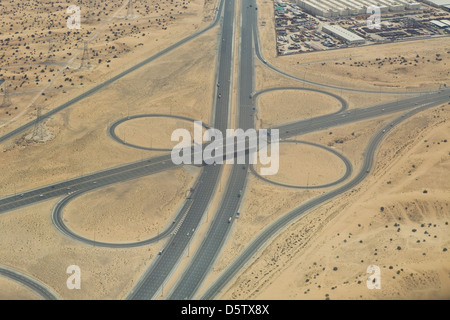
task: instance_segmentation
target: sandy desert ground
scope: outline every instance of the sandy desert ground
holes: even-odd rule
[[[90,97],[44,122],[44,130],[51,133],[52,138],[43,143],[30,142],[25,139],[33,130],[2,144],[0,193],[4,196],[48,184],[161,154],[157,152],[137,150],[123,146],[112,140],[107,131],[112,123],[128,115],[143,114],[177,114],[210,123],[215,74],[210,72],[216,61],[217,27],[174,52],[133,73],[107,88],[100,94]],[[55,202],[46,202],[32,208],[26,208],[4,214],[0,218],[2,243],[0,264],[23,272],[47,284],[63,299],[124,299],[161,248],[162,243],[129,250],[107,250],[92,248],[65,238],[52,226],[50,214]],[[85,195],[67,207],[64,216],[70,227],[89,238],[97,237],[112,242],[134,241],[154,236],[170,223],[199,172],[196,168],[188,167],[180,170],[164,173]],[[185,1],[184,14],[176,17],[184,23],[167,22],[167,30],[158,25],[150,27],[151,32],[144,45],[122,53],[108,66],[101,64],[83,71],[85,87],[78,87],[65,93],[50,90],[42,112],[48,111],[102,81],[129,68],[210,23],[216,5],[214,1]],[[132,140],[135,125],[145,128],[152,141],[145,141],[140,136],[136,141],[166,148],[171,146],[170,137],[161,134],[161,128],[167,129],[169,125],[192,128],[188,123],[162,119],[157,123],[147,119],[147,125],[128,122],[118,128],[119,137],[122,131]],[[84,286],[81,292],[68,291],[65,284],[67,278],[66,267],[75,263],[81,267]],[[9,297],[36,298],[27,289],[2,279],[11,291]],[[0,129],[3,134],[37,116],[33,107],[29,113]],[[24,97],[22,107],[33,98],[33,94],[15,96],[10,90],[12,103],[22,105],[18,97]],[[118,207],[108,200],[111,196],[127,198],[125,207]],[[112,25],[123,23],[126,10],[118,9]],[[166,11],[179,7],[179,0],[171,4],[160,2]],[[106,214],[112,219],[109,226],[94,218]],[[134,207],[132,203],[137,200],[143,207]],[[141,215],[133,216],[133,210],[140,210]],[[130,36],[129,41],[144,41]],[[96,203],[95,208],[90,208],[91,200]],[[124,229],[132,224],[133,230]],[[80,70],[69,70],[75,74]],[[21,250],[11,250],[12,246]],[[101,210],[109,206],[110,210]],[[108,31],[102,37],[107,37]]]
[[[446,138],[450,133],[448,122],[449,112],[447,108],[430,110],[408,121],[391,134],[378,152],[378,160],[373,175],[357,188],[313,211],[278,235],[270,245],[247,266],[246,270],[219,298],[225,299],[448,299],[450,295],[448,248],[450,241],[448,233],[450,183],[445,177],[450,165],[450,149]],[[381,290],[367,290],[366,281],[369,276],[366,272],[367,267],[372,264],[381,267]],[[247,199],[246,201],[255,203],[258,199]]]
[[[275,31],[273,15],[273,1],[267,0],[260,0],[259,5],[259,22],[266,21],[265,27],[259,23],[259,30],[262,43],[262,51],[265,59],[273,65],[288,73],[312,81],[334,85],[362,88],[373,90],[388,89],[397,90],[401,89],[412,90],[435,90],[446,83],[450,74],[448,63],[448,55],[450,55],[450,41],[449,37],[434,39],[413,41],[356,48],[352,48],[287,56],[277,58],[275,40]]]
[[[448,299],[450,295],[450,267],[448,263],[448,198],[450,187],[445,176],[450,164],[448,139],[450,135],[448,104],[425,112],[405,122],[384,141],[377,155],[377,166],[370,177],[362,185],[312,212],[282,232],[261,252],[246,267],[217,298],[224,299]],[[447,52],[450,44],[448,38],[435,41],[403,43],[399,46],[374,46],[367,52],[357,49],[283,57],[275,57],[271,1],[260,1],[259,10],[267,24],[259,27],[265,59],[289,73],[315,81],[331,84],[339,84],[384,91],[394,87],[398,90],[408,91],[436,89],[448,79],[449,57],[442,54]],[[203,285],[204,290],[263,228],[305,200],[318,195],[319,191],[296,191],[292,189],[281,189],[262,182],[251,176],[239,220],[213,271]],[[280,91],[264,94],[258,101],[258,124],[270,125],[304,119],[321,114],[326,110],[331,111],[337,102],[325,104],[328,97],[298,98],[306,93],[299,91]],[[306,135],[296,138],[330,146],[341,152],[351,160],[355,171],[359,168],[363,151],[373,133],[389,120],[400,114]],[[410,57],[412,53],[431,57],[422,63],[428,65],[418,74],[415,66],[402,64],[404,76],[395,75],[391,66],[366,63],[374,57],[383,57],[387,51]],[[401,99],[399,95],[360,94],[333,90],[348,101],[350,109],[363,107]],[[266,70],[262,64],[257,63],[257,90],[279,86],[306,86]],[[278,178],[287,182],[294,180],[304,184],[307,174],[318,176],[329,169],[322,161],[302,172],[295,166],[285,172],[281,171]],[[382,290],[370,290],[366,288],[367,268],[371,263],[381,268]],[[351,72],[352,68],[342,68],[342,62],[355,61],[365,61],[364,70],[368,73],[346,74],[342,71]],[[288,155],[302,160],[303,153],[291,151]],[[435,54],[441,52],[442,61],[434,62]],[[311,70],[320,71],[315,73],[327,78],[313,77]],[[417,170],[421,162],[421,170],[412,179],[413,171]],[[328,61],[323,66],[319,61]],[[315,156],[308,153],[307,158]]]
[[[11,280],[4,278],[0,278],[0,288],[3,288],[0,292],[0,300],[4,301],[5,300],[40,300],[41,297],[19,284]]]
[[[378,151],[376,167],[363,184],[313,211],[278,234],[242,271],[217,298],[222,299],[448,299],[450,295],[450,268],[448,262],[449,181],[445,177],[450,168],[450,147],[449,105],[422,112],[391,132]],[[1,144],[0,192],[3,196],[161,154],[157,152],[137,150],[118,144],[109,137],[107,130],[112,123],[128,115],[145,114],[177,114],[211,123],[216,56],[217,27],[177,50],[138,70],[45,122],[45,129],[51,138],[43,144],[27,141],[25,135]],[[46,41],[31,42],[45,25],[45,17],[58,11],[41,10],[35,13],[40,20],[38,27],[29,25],[23,39],[13,38],[20,53],[32,50],[28,59],[6,49],[7,21],[1,27],[0,55],[8,55],[6,66],[1,66],[0,74],[9,80],[13,108],[1,110],[0,135],[35,117],[37,105],[48,111],[208,24],[211,20],[217,1],[191,0],[183,8],[178,0],[171,4],[161,1],[160,8],[147,7],[144,1],[136,1],[135,16],[125,20],[126,11],[122,1],[108,1],[107,11],[99,14],[77,36],[58,30],[60,50],[52,58],[62,64],[45,63]],[[45,283],[64,299],[124,299],[161,248],[163,242],[135,249],[109,249],[89,247],[64,237],[52,226],[50,212],[57,201],[53,200],[1,215],[0,220],[0,264],[21,270]],[[388,45],[351,49],[276,58],[272,1],[262,0],[258,3],[260,18],[268,23],[259,27],[264,56],[272,64],[287,72],[315,81],[376,90],[432,90],[446,82],[450,73],[450,38]],[[153,236],[169,223],[198,175],[198,168],[186,167],[86,194],[68,205],[64,216],[70,228],[89,238],[114,242],[142,240]],[[239,218],[211,273],[200,289],[198,297],[255,236],[265,227],[303,202],[332,189],[302,190],[273,186],[251,175]],[[263,94],[258,101],[258,129],[337,111],[341,107],[335,99],[316,93],[287,90]],[[343,174],[343,164],[335,156],[311,146],[282,144],[282,171],[272,179],[286,184],[313,185],[334,181]],[[363,152],[373,133],[399,113],[293,138],[317,143],[334,149],[348,157],[357,173]],[[171,128],[190,124],[171,119],[128,121],[118,128],[118,134],[128,142],[151,147],[169,147]],[[351,110],[398,99],[405,96],[354,93],[338,90],[330,90],[348,100]],[[281,86],[306,86],[264,68],[263,64],[256,62],[256,90]],[[83,271],[83,291],[67,291],[65,269],[71,264],[78,264]],[[371,263],[381,267],[382,290],[368,290],[365,285],[367,268]],[[0,278],[1,283],[10,293],[5,298],[34,299],[39,297],[11,281]],[[90,43],[91,67],[79,71],[82,42],[73,39],[86,39],[100,30],[99,35]],[[229,167],[207,214],[212,215],[219,204]],[[209,224],[205,220],[191,249],[195,251]],[[39,81],[23,81],[34,76],[42,69]],[[52,83],[42,96],[43,81]],[[175,274],[179,274],[188,262],[186,257]],[[29,13],[30,7],[24,4],[21,10]],[[118,206],[111,198],[124,200]],[[26,41],[32,49],[23,48]],[[13,1],[1,5],[8,8]],[[66,64],[77,53],[77,58]],[[18,117],[13,123],[5,122]]]

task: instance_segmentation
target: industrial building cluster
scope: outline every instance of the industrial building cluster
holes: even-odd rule
[[[290,0],[290,2],[274,1],[275,25],[277,40],[277,55],[283,55],[324,50],[329,50],[349,47],[428,38],[446,36],[450,34],[450,4],[446,7],[450,0],[424,0],[420,3],[412,0],[376,0],[376,6],[380,8],[381,20],[375,29],[368,25],[368,18],[371,14],[367,12],[367,8],[374,2],[367,0]],[[313,9],[313,3],[318,9]],[[261,25],[267,25],[264,20]]]
[[[301,9],[311,14],[329,18],[330,17],[339,17],[362,14],[366,14],[369,7],[376,6],[379,8],[381,13],[392,12],[398,12],[408,10],[415,10],[420,9],[421,4],[410,0],[377,0],[376,2],[369,0],[295,0]]]
[[[435,7],[440,8],[445,10],[450,11],[450,0],[422,0],[424,3]]]

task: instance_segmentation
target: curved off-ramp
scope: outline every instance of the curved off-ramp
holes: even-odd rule
[[[339,113],[347,110],[349,106],[347,101],[343,98],[340,96],[330,92],[324,90],[313,88],[298,87],[290,86],[284,86],[282,87],[277,87],[267,88],[259,91],[255,93],[252,97],[256,99],[263,94],[270,92],[281,91],[287,91],[291,90],[298,91],[304,91],[317,93],[326,95],[331,97],[337,100],[341,103],[341,109],[335,113]]]
[[[256,56],[260,62],[264,64],[267,68],[283,76],[291,79],[297,81],[310,85],[330,89],[354,92],[373,94],[382,94],[386,95],[390,94],[409,95],[416,95],[421,94],[430,93],[430,91],[390,91],[374,90],[353,88],[343,87],[336,85],[326,84],[312,81],[304,79],[300,77],[294,76],[290,74],[275,67],[265,60],[261,51],[259,40],[258,26],[255,22],[253,29],[255,45]],[[431,92],[437,92],[437,90]]]
[[[239,270],[241,270],[258,251],[267,244],[269,240],[275,236],[289,224],[293,223],[306,214],[315,209],[319,206],[348,191],[357,186],[369,175],[375,160],[375,153],[383,140],[393,128],[405,120],[420,112],[437,105],[434,101],[419,107],[414,109],[397,118],[379,130],[372,138],[364,153],[365,155],[360,171],[351,181],[336,189],[312,199],[301,205],[279,219],[261,232],[242,252],[214,282],[201,297],[202,300],[211,300],[232,280]]]
[[[299,186],[286,184],[268,179],[260,175],[256,170],[253,165],[250,166],[250,170],[257,178],[270,184],[276,185],[281,187],[297,189],[321,189],[330,187],[335,186],[345,181],[351,176],[353,171],[353,167],[350,161],[344,156],[340,153],[333,149],[322,145],[306,141],[290,140],[284,140],[279,143],[286,143],[303,144],[319,148],[333,154],[339,158],[345,165],[345,172],[343,176],[335,181],[325,184],[320,185],[304,186]]]
[[[0,137],[0,143],[1,143],[31,128],[39,121],[47,119],[65,109],[94,94],[131,73],[145,66],[168,53],[194,39],[215,27],[219,23],[225,0],[220,0],[214,20],[209,26],[189,36],[188,36],[174,44],[146,59],[134,66],[109,79],[80,95],[74,98],[60,106],[45,114],[44,114],[38,119],[33,120],[26,124],[19,127]]]
[[[162,148],[158,148],[146,147],[128,143],[122,139],[118,137],[115,131],[119,125],[131,120],[147,118],[168,118],[192,122],[199,121],[188,117],[174,115],[164,114],[144,114],[140,115],[129,116],[121,119],[115,122],[109,127],[108,132],[112,139],[121,144],[129,147],[149,151],[153,151],[170,152],[174,149]],[[202,122],[202,127],[209,131],[210,127],[203,123]]]
[[[92,240],[78,234],[71,230],[65,223],[63,217],[64,209],[70,202],[92,190],[76,192],[64,198],[56,204],[52,211],[52,224],[62,233],[72,239],[88,245],[107,248],[134,248],[144,246],[155,243],[167,237],[177,228],[188,211],[192,204],[196,188],[192,188],[191,194],[189,195],[174,219],[175,223],[170,223],[163,232],[159,233],[157,236],[141,241],[122,243],[110,243]]]
[[[23,285],[27,287],[37,294],[43,298],[47,300],[57,300],[59,299],[55,293],[54,293],[48,288],[37,280],[32,278],[31,277],[17,271],[14,271],[0,266],[0,275],[10,279]]]

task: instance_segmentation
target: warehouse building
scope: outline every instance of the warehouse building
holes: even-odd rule
[[[324,17],[337,17],[355,15],[367,13],[367,8],[374,5],[374,2],[380,9],[381,13],[392,12],[399,12],[407,10],[416,10],[420,8],[421,4],[412,0],[377,0],[375,3],[373,0],[294,0],[302,9],[311,14]],[[450,0],[425,0],[428,1],[447,1],[450,6]]]
[[[350,44],[361,44],[365,43],[365,39],[350,31],[339,26],[335,25],[325,25],[322,27],[322,31],[333,36]]]
[[[432,6],[440,8],[450,7],[450,0],[423,0],[423,2]]]
[[[429,22],[440,28],[446,28],[450,26],[445,23],[437,20],[432,20]]]

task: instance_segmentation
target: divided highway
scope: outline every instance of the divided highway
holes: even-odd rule
[[[40,119],[41,121],[46,119],[73,105],[98,92],[111,84],[133,72],[147,65],[157,59],[176,49],[215,27],[220,20],[221,12],[223,8],[224,0],[220,0],[217,12],[213,22],[207,27],[187,37],[163,50],[157,53],[151,57],[126,70],[119,74],[93,88],[69,101],[47,113],[42,115]],[[0,143],[1,143],[33,127],[36,123],[37,119],[32,121],[0,137]]]
[[[196,231],[204,215],[207,210],[218,183],[220,175],[222,171],[222,166],[205,166],[202,172],[193,197],[193,201],[187,213],[186,217],[179,227],[178,232],[172,236],[166,244],[162,253],[147,271],[128,297],[128,299],[137,300],[145,300],[152,299],[159,291],[163,289],[164,284],[186,250]],[[220,45],[220,52],[218,78],[218,95],[215,107],[215,128],[224,133],[228,127],[232,81],[233,57],[234,46],[235,4],[234,0],[225,0],[224,17],[222,31],[222,42]]]
[[[232,226],[241,201],[240,190],[244,190],[248,174],[248,166],[234,165],[226,188],[225,195],[220,207],[213,220],[208,232],[201,245],[181,279],[176,285],[169,298],[173,300],[191,299],[209,271],[215,259],[218,255]],[[253,105],[251,95],[253,91],[254,68],[252,26],[255,19],[255,0],[242,1],[241,12],[242,16],[240,52],[239,84],[239,116],[238,127],[245,131],[254,127],[254,116]]]
[[[223,201],[200,247],[197,251],[189,266],[180,279],[171,293],[168,299],[177,300],[188,299],[192,298],[211,269],[231,229],[242,198],[237,195],[244,189],[248,171],[245,165],[242,172],[241,166],[234,165],[230,177]],[[447,91],[428,95],[424,97],[407,99],[401,103],[390,103],[371,108],[361,109],[356,112],[344,113],[348,106],[346,101],[338,96],[326,93],[333,96],[341,102],[342,108],[339,112],[310,120],[301,121],[278,127],[280,131],[280,138],[287,138],[292,136],[382,115],[386,112],[393,112],[419,105],[429,107],[450,100]],[[253,38],[257,38],[254,32],[257,23],[256,4],[254,0],[242,2],[241,12],[242,16],[241,35],[241,42],[239,96],[239,128],[246,130],[253,127],[254,116],[252,96],[254,76],[253,51]],[[351,187],[360,183],[368,173],[372,164],[375,150],[383,135],[377,135],[372,142],[367,150],[362,172],[348,184],[318,199],[315,206],[324,202],[347,190]],[[296,212],[282,218],[279,223],[269,230],[265,236],[257,239],[255,250],[248,250],[247,260],[274,233],[280,229],[300,213]],[[242,264],[237,264],[234,273],[233,268],[230,276],[224,276],[219,283],[226,283]],[[208,294],[217,292],[221,286],[212,289]],[[351,171],[347,170],[346,178],[348,178]],[[314,91],[324,93],[322,90],[310,89]],[[267,89],[263,92],[271,91],[276,89]],[[314,204],[314,200],[307,204]],[[313,121],[313,125],[308,124]]]
[[[369,174],[375,160],[375,153],[380,144],[390,130],[406,119],[420,112],[437,105],[435,101],[416,108],[396,119],[375,134],[365,151],[365,157],[360,172],[348,183],[332,191],[312,199],[306,202],[282,217],[261,232],[243,251],[207,290],[201,297],[202,300],[212,300],[220,293],[239,271],[243,269],[250,259],[256,255],[258,251],[268,244],[268,241],[290,224],[296,221],[302,216],[321,205],[346,192],[359,185]]]
[[[261,94],[276,90],[301,90],[312,91],[331,96],[340,101],[342,107],[338,112],[310,119],[294,122],[271,128],[280,130],[280,138],[284,139],[401,111],[409,112],[390,123],[376,134],[365,151],[365,158],[360,172],[349,182],[335,190],[306,202],[271,225],[256,238],[210,288],[203,298],[212,299],[257,252],[277,233],[304,214],[361,183],[371,170],[377,148],[390,130],[409,117],[428,108],[450,101],[449,89],[424,94],[410,98],[347,112],[348,104],[344,99],[334,94],[318,89],[287,87],[265,89],[254,94],[254,55],[269,68],[291,78],[324,88],[386,94],[399,94],[395,92],[371,91],[331,86],[312,82],[289,75],[268,64],[261,55],[257,30],[257,13],[255,0],[242,1],[242,15],[239,70],[238,128],[246,130],[254,127],[255,114],[254,103]],[[165,231],[157,237],[136,243],[116,244],[95,242],[77,235],[65,226],[62,217],[63,209],[69,202],[85,193],[110,185],[177,168],[168,154],[157,157],[91,174],[0,199],[0,213],[5,212],[57,197],[64,197],[53,210],[52,219],[56,228],[72,239],[92,245],[115,248],[124,248],[148,245],[171,235],[162,251],[127,298],[141,300],[152,299],[162,289],[191,242],[217,188],[222,166],[204,166],[195,187],[176,216],[177,225],[169,225]],[[193,297],[215,262],[233,226],[234,219],[243,198],[237,195],[244,190],[248,176],[248,166],[234,165],[220,207],[214,217],[209,230],[187,268],[169,295],[169,299],[189,299]],[[222,11],[224,11],[217,80],[218,84],[214,113],[214,127],[224,133],[229,125],[232,86],[235,16],[235,0],[221,0],[217,16],[210,26],[166,49],[43,116],[47,118],[97,92],[108,85],[214,27],[220,20]],[[16,273],[0,268],[0,273],[25,284],[48,299],[57,298],[42,286]],[[145,116],[165,116],[161,115],[140,115],[120,120],[110,127],[110,136],[120,142],[131,147],[139,147],[122,141],[113,133],[116,126],[128,120]],[[32,127],[35,120],[1,137],[0,143]],[[193,120],[172,115],[183,120]],[[404,92],[403,94],[420,94]]]
[[[4,198],[0,199],[0,213],[2,213],[47,200],[57,197],[66,196],[76,192],[86,192],[101,188],[113,184],[130,180],[149,175],[166,170],[177,168],[173,163],[170,155],[165,155],[151,159],[126,165],[77,178],[33,190],[20,193]]]

